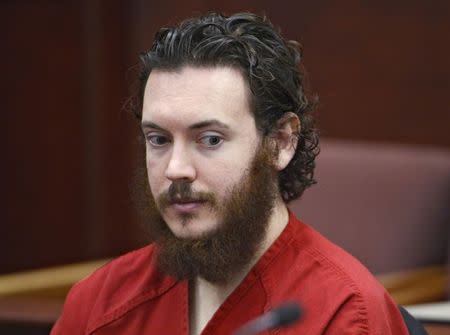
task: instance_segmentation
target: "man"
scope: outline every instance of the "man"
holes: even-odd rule
[[[154,244],[116,259],[73,287],[67,298],[63,313],[51,334],[230,334],[246,322],[286,301],[298,301],[306,313],[301,321],[280,333],[293,334],[408,334],[397,307],[385,291],[359,262],[297,219],[285,204],[298,197],[313,183],[314,159],[318,152],[318,139],[310,115],[312,105],[306,97],[299,65],[301,54],[295,42],[285,41],[267,20],[247,13],[226,17],[214,14],[188,20],[176,27],[160,31],[150,51],[142,56],[143,63],[136,114],[141,123],[145,143],[146,179],[142,184],[145,215]]]

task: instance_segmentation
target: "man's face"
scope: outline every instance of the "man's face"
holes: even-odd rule
[[[155,70],[150,74],[145,91],[143,107],[142,126],[146,141],[146,163],[149,185],[159,211],[167,225],[176,237],[182,239],[195,239],[217,230],[222,221],[221,205],[227,201],[232,190],[238,188],[240,182],[248,171],[261,142],[250,107],[249,90],[240,72],[232,68],[224,67],[214,67],[202,68],[184,67],[181,71],[171,72]]]

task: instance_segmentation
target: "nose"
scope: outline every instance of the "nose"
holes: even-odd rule
[[[196,171],[191,155],[189,151],[185,146],[181,145],[175,145],[174,143],[172,150],[171,156],[166,169],[166,178],[172,181],[178,180],[182,179],[191,182],[196,179]]]

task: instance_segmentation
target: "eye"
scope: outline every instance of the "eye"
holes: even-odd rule
[[[206,147],[210,149],[215,148],[219,146],[223,143],[224,139],[221,136],[217,135],[205,135],[200,138],[198,142]]]
[[[169,139],[165,136],[161,135],[149,135],[148,137],[147,135],[147,140],[152,146],[159,147],[163,146],[168,143],[169,143]]]

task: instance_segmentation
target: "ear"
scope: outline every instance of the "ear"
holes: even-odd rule
[[[283,170],[287,166],[294,156],[297,147],[298,141],[298,137],[300,132],[301,126],[300,121],[297,115],[291,112],[286,112],[280,120],[277,121],[277,125],[271,137],[276,143],[277,155],[274,160],[274,164],[277,170],[279,171]]]

